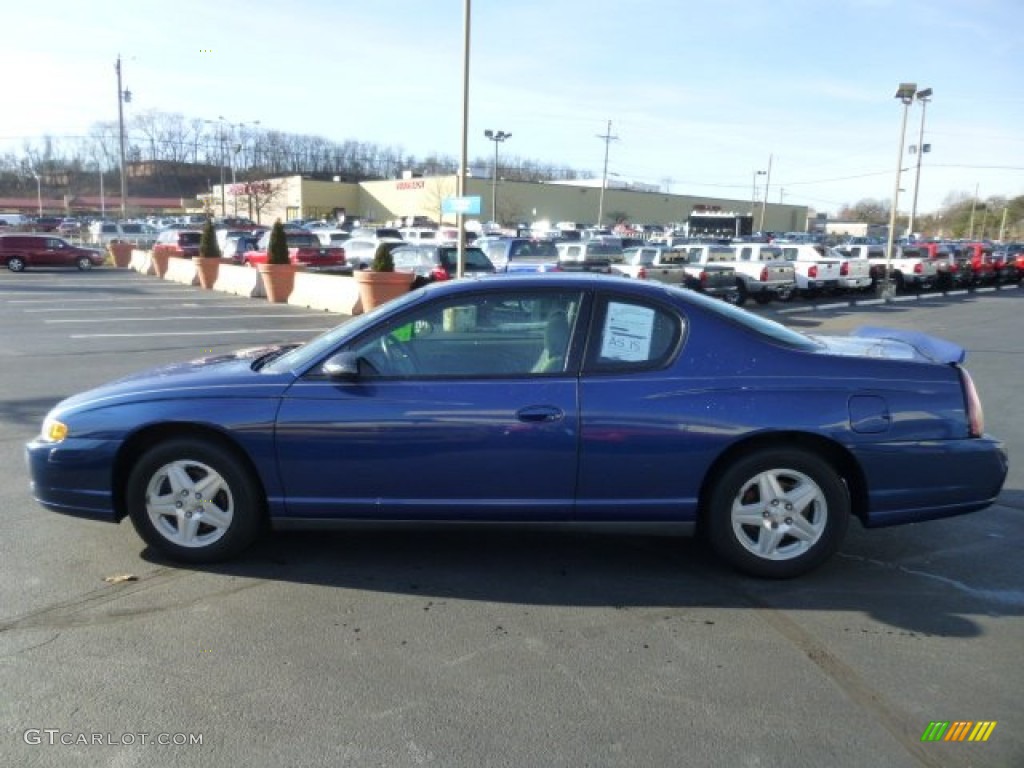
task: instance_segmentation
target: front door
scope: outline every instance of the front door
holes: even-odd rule
[[[528,293],[482,294],[416,308],[367,332],[346,349],[360,361],[361,375],[352,381],[329,379],[316,368],[294,384],[283,399],[277,423],[277,452],[289,516],[307,518],[558,521],[571,519],[575,494],[579,421],[577,355],[571,341],[580,313],[582,295],[578,292],[532,290]]]

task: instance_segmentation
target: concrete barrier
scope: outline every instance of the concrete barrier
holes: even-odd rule
[[[135,249],[132,252],[129,267],[133,270],[145,275],[155,275],[155,270],[152,262],[151,251]]]
[[[219,266],[217,279],[213,286],[214,290],[220,291],[243,297],[258,298],[265,298],[266,294],[263,282],[258,270],[247,266],[233,265],[223,263]]]
[[[199,286],[199,280],[196,266],[191,259],[176,257],[169,257],[167,272],[164,279],[188,285]]]
[[[288,299],[288,304],[323,310],[348,315],[360,314],[362,310],[357,283],[349,276],[313,273],[308,272],[298,272],[295,276],[294,288]]]

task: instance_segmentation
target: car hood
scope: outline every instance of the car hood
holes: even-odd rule
[[[291,348],[295,345],[252,348],[199,358],[189,361],[170,364],[138,372],[65,399],[56,408],[61,412],[107,406],[117,403],[159,400],[171,398],[249,397],[261,398],[278,396],[295,380],[291,373],[261,373],[258,367],[255,371],[252,364],[259,358]]]
[[[850,336],[811,336],[817,341],[824,345],[823,353],[845,356],[927,361],[943,364],[961,364],[966,358],[966,352],[962,347],[946,340],[918,332],[900,329],[866,326],[856,329]]]

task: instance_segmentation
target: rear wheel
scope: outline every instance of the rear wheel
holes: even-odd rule
[[[743,306],[747,300],[747,294],[746,289],[742,282],[738,282],[734,287],[721,296],[725,302],[737,306]]]
[[[716,552],[738,570],[753,576],[767,578],[792,578],[820,566],[838,549],[849,523],[850,503],[847,489],[841,477],[827,461],[802,449],[761,449],[743,456],[721,474],[711,492],[706,520],[709,537]]]
[[[20,256],[13,256],[8,259],[7,265],[10,272],[21,272],[25,270],[25,262]]]
[[[196,439],[178,438],[159,444],[145,453],[129,475],[126,498],[129,514],[136,530],[146,542],[172,559],[188,562],[216,562],[237,554],[252,544],[261,530],[264,502],[258,487],[247,468],[234,454],[216,444]]]
[[[83,271],[87,271],[92,269],[93,265],[92,261],[86,256],[80,256],[77,261],[77,266],[79,270]]]
[[[796,297],[796,291],[795,287],[786,286],[788,287],[777,289],[775,293],[775,298],[779,301],[785,303],[791,302]]]

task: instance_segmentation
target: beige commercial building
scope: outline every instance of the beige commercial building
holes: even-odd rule
[[[454,223],[454,214],[442,214],[443,201],[456,195],[456,175],[357,182],[314,181],[297,175],[250,183],[248,195],[241,184],[229,187],[225,198],[226,213],[248,216],[266,225],[279,219],[333,218],[343,212],[347,218],[370,222],[384,222],[421,217]],[[503,224],[528,223],[539,220],[572,221],[587,225],[595,223],[601,207],[605,226],[623,220],[638,224],[662,224],[685,222],[693,211],[751,214],[751,201],[608,187],[602,204],[600,185],[530,182],[499,180],[496,191],[490,179],[467,178],[465,197],[480,197],[481,214],[466,217],[483,222],[497,220]],[[765,209],[763,229],[770,231],[806,231],[808,214],[807,206],[768,203]],[[213,189],[212,200],[215,213],[222,214],[220,186]],[[754,210],[754,229],[761,229],[761,202]],[[496,217],[491,200],[496,197]]]

